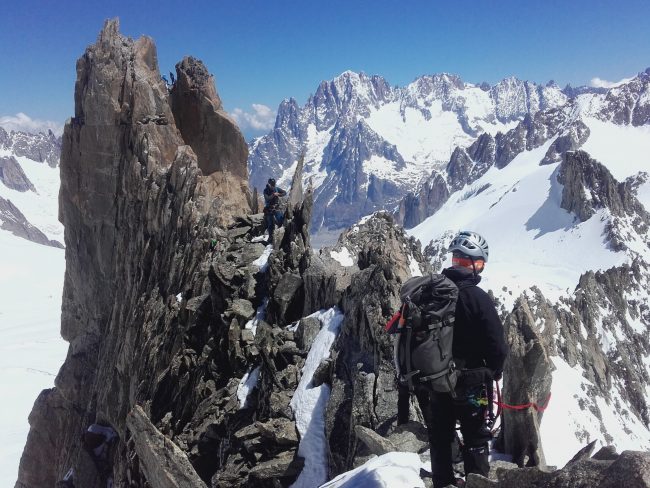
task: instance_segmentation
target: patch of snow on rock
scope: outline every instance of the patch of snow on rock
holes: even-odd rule
[[[330,349],[340,329],[344,316],[338,308],[333,308],[317,312],[309,316],[318,318],[322,325],[309,352],[302,371],[302,376],[298,386],[292,398],[290,405],[295,416],[296,424],[301,439],[298,454],[306,460],[303,469],[296,481],[292,484],[292,488],[311,488],[320,485],[326,481],[328,476],[327,448],[325,434],[325,423],[324,414],[330,394],[330,387],[326,383],[316,387],[311,386],[312,377],[320,363],[330,355]]]
[[[267,306],[269,301],[268,297],[264,299],[262,304],[257,309],[255,317],[247,322],[243,328],[252,330],[254,336],[256,334],[256,330],[258,325],[260,321],[264,319]]]
[[[409,257],[409,267],[411,274],[412,277],[415,277],[422,276],[422,273],[420,267],[418,263],[413,256],[409,254],[408,259]]]
[[[263,273],[268,267],[268,260],[273,250],[273,245],[269,243],[265,248],[261,256],[251,263],[259,267],[259,271]]]
[[[260,365],[251,371],[247,372],[242,378],[238,386],[237,391],[237,395],[239,402],[239,408],[241,409],[245,408],[249,406],[248,397],[250,393],[256,386],[259,378],[260,370]]]
[[[424,488],[425,484],[420,477],[421,462],[418,454],[407,452],[390,452],[381,456],[372,458],[362,465],[350,471],[341,474],[329,482],[324,484],[319,488],[354,488],[365,487],[369,488],[396,487]]]
[[[330,255],[334,260],[338,261],[341,265],[345,267],[349,267],[354,265],[354,261],[350,252],[346,247],[342,247],[340,251],[333,251],[335,250],[330,251]]]

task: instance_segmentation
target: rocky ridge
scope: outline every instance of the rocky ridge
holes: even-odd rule
[[[58,241],[49,239],[44,233],[30,223],[21,211],[9,200],[0,197],[0,229],[6,230],[17,236],[39,244],[56,247],[63,248],[62,244]]]
[[[69,354],[55,381],[56,388],[42,392],[30,417],[31,428],[16,487],[50,486],[73,466],[76,485],[101,486],[105,481],[79,443],[79,435],[90,422],[109,424],[120,434],[112,456],[112,474],[119,485],[144,486],[149,481],[166,485],[199,477],[205,485],[266,486],[288,485],[300,472],[304,461],[297,453],[298,436],[290,401],[319,322],[301,317],[341,304],[350,276],[333,258],[311,256],[308,231],[313,191],[309,186],[300,201],[288,209],[285,226],[277,232],[274,252],[257,242],[263,235],[262,215],[251,215],[240,205],[240,215],[225,215],[204,202],[209,198],[222,198],[221,208],[232,208],[242,200],[228,200],[228,193],[211,193],[204,190],[213,178],[229,178],[219,171],[203,176],[197,156],[174,124],[173,106],[158,76],[154,44],[147,37],[134,41],[119,34],[117,21],[109,21],[78,64],[75,115],[66,126],[62,159],[61,216],[66,225],[66,277],[63,302],[62,335],[70,344]],[[382,235],[370,246],[356,243],[363,251],[360,266],[368,273],[382,273],[392,280],[390,261],[379,270],[386,238],[407,239],[385,219],[378,221]],[[250,395],[241,402],[238,393],[244,377],[257,371],[258,379]],[[160,478],[153,470],[163,457],[178,465]],[[363,326],[380,327],[388,308],[374,310],[372,322]],[[401,244],[392,244],[391,260],[400,259]],[[119,158],[108,157],[107,146],[119,148]],[[39,461],[46,452],[52,461],[45,470]],[[329,383],[329,369],[321,369],[317,377]],[[383,375],[390,375],[388,356],[382,360]],[[155,440],[165,438],[170,448],[161,451]],[[410,268],[403,262],[398,275],[406,279]],[[221,139],[237,147],[241,139]],[[298,320],[296,332],[285,328]]]
[[[650,75],[647,70],[624,84],[602,93],[582,93],[563,104],[542,109],[534,113],[524,115],[522,120],[511,130],[493,135],[484,132],[469,146],[456,146],[445,168],[435,170],[421,183],[416,191],[411,191],[399,204],[399,210],[395,213],[399,221],[409,228],[416,225],[437,211],[454,191],[458,191],[471,184],[493,167],[501,169],[508,165],[518,154],[534,149],[552,140],[540,164],[552,164],[561,162],[565,153],[578,150],[589,138],[590,132],[582,118],[592,117],[619,125],[641,126],[649,123],[648,113],[650,86]]]
[[[17,156],[24,156],[35,161],[47,163],[50,167],[56,167],[59,162],[62,141],[60,137],[56,137],[49,129],[47,134],[43,133],[33,134],[20,131],[10,131],[9,133],[0,126],[0,148],[12,153]]]

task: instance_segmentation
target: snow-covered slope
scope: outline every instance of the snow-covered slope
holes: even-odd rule
[[[20,458],[29,430],[27,418],[34,402],[41,390],[54,386],[54,379],[66,355],[67,345],[60,337],[61,300],[65,267],[64,250],[31,242],[0,230],[0,341],[0,384],[3,390],[2,412],[0,418],[0,486],[7,487],[13,486],[16,480]]]
[[[30,134],[22,132],[6,132],[0,127],[0,203],[0,229],[42,244],[56,245],[60,246],[63,241],[63,226],[58,221],[58,195],[60,178],[58,165],[61,141],[53,136],[51,132],[47,135],[43,134]]]
[[[50,134],[30,134],[19,132],[6,132],[0,127],[0,297],[0,383],[3,389],[2,413],[0,419],[0,486],[13,486],[17,478],[18,466],[29,429],[27,418],[34,402],[41,390],[54,386],[54,379],[66,355],[67,345],[60,337],[61,302],[65,264],[64,250],[51,244],[63,243],[63,226],[58,221],[59,159],[60,141]]]
[[[525,117],[544,109],[559,107],[566,103],[567,96],[553,83],[544,86],[509,78],[493,86],[466,83],[456,76],[445,74],[420,77],[406,87],[391,87],[384,78],[346,71],[331,81],[321,83],[316,92],[302,108],[291,98],[280,105],[274,129],[267,135],[252,142],[250,146],[249,171],[252,185],[261,189],[269,176],[275,177],[281,185],[289,182],[300,154],[305,153],[304,181],[312,179],[316,190],[316,202],[312,225],[313,230],[338,229],[351,225],[361,216],[378,209],[394,208],[406,192],[414,190],[432,169],[445,167],[455,147],[470,145],[480,133],[506,132]]]
[[[486,237],[490,246],[490,257],[481,285],[492,290],[506,313],[526,302],[534,312],[539,332],[549,334],[554,364],[552,404],[542,420],[542,437],[548,464],[563,465],[586,441],[596,439],[623,449],[650,449],[647,411],[650,404],[650,318],[645,311],[650,301],[647,284],[650,279],[650,189],[646,172],[650,166],[650,118],[644,104],[650,82],[650,73],[642,73],[627,84],[616,88],[619,98],[609,93],[581,95],[560,112],[549,110],[505,134],[504,139],[517,140],[517,134],[523,134],[522,143],[508,146],[520,149],[509,162],[499,165],[499,148],[504,148],[503,140],[494,142],[491,158],[464,159],[466,183],[450,189],[449,196],[438,211],[408,232],[422,242],[436,269],[450,264],[445,249],[455,231],[473,229]],[[479,172],[471,172],[478,163],[484,164]]]

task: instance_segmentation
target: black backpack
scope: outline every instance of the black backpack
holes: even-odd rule
[[[394,354],[400,382],[411,390],[417,385],[429,386],[433,391],[453,394],[458,377],[452,353],[454,316],[459,290],[453,281],[441,274],[433,274],[427,276],[410,278],[402,287],[400,293],[402,305],[400,310],[386,326],[387,332],[400,334],[395,341]]]

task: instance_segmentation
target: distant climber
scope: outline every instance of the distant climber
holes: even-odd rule
[[[82,436],[82,444],[84,448],[90,455],[93,460],[102,480],[105,480],[107,488],[111,488],[113,485],[112,470],[110,460],[110,449],[115,441],[117,440],[118,436],[114,429],[108,426],[97,424],[91,424]]]
[[[270,178],[263,192],[265,203],[263,212],[269,235],[268,242],[273,243],[273,237],[276,224],[281,226],[283,222],[283,213],[279,210],[280,198],[286,196],[287,192],[284,190],[276,186],[276,181],[274,178]]]
[[[476,286],[480,281],[489,253],[488,244],[484,238],[475,232],[462,231],[452,241],[448,251],[452,253],[452,266],[444,270],[441,274],[453,281],[459,290],[452,320],[445,318],[446,323],[424,323],[429,316],[425,314],[418,316],[419,327],[413,327],[413,335],[420,341],[429,334],[443,334],[443,329],[453,330],[452,355],[457,377],[456,385],[446,390],[440,386],[440,375],[432,375],[419,381],[412,379],[411,384],[426,422],[429,437],[434,488],[440,488],[448,486],[463,486],[463,479],[455,479],[452,461],[452,447],[455,440],[455,424],[459,421],[463,440],[462,455],[466,474],[476,473],[487,477],[489,470],[489,449],[488,442],[492,436],[487,423],[491,398],[492,382],[501,378],[507,351],[502,325],[494,304],[487,293]],[[399,389],[398,408],[398,424],[408,420],[408,388],[402,384]],[[413,354],[422,354],[415,349],[410,348]]]

